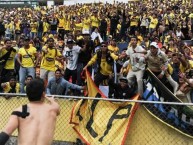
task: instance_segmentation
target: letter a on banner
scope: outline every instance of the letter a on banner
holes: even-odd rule
[[[133,102],[122,102],[122,103],[98,100],[81,100],[77,102],[77,103],[73,108],[71,118],[71,124],[74,124],[73,128],[75,130],[82,140],[82,141],[88,145],[123,145],[125,141],[133,116],[137,108],[138,104]],[[105,98],[105,97],[95,85],[88,71],[86,71],[86,78],[88,90],[88,95],[89,97],[98,98]],[[133,100],[137,100],[139,97],[139,95],[133,96]]]

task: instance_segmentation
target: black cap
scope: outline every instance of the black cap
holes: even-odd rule
[[[30,38],[27,36],[25,36],[24,39],[26,41],[30,41]]]
[[[90,34],[86,32],[82,33],[82,36],[90,36]]]

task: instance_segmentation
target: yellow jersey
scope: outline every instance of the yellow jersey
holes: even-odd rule
[[[71,24],[70,20],[67,20],[66,23],[65,27],[64,25],[65,30],[71,30]]]
[[[63,18],[58,18],[59,22],[58,27],[62,29],[63,28],[65,27],[65,19]]]
[[[11,87],[9,82],[4,83],[5,85],[5,87],[3,87],[3,92],[5,93],[9,93],[12,88]],[[18,83],[16,83],[15,92],[18,93],[20,92],[20,84]]]
[[[21,59],[22,57],[21,62],[22,63],[23,67],[34,67],[35,65],[34,66],[35,57],[37,53],[37,52],[36,48],[31,46],[29,49],[27,49],[23,48],[23,47],[19,49],[18,54],[21,55]]]
[[[18,23],[15,23],[15,30],[20,30],[20,22],[16,22]]]
[[[110,52],[118,53],[119,52],[119,48],[116,46],[109,45],[108,48],[108,50],[112,51]]]
[[[169,74],[173,74],[173,69],[172,64],[168,64],[168,70]],[[179,70],[180,68],[180,72],[184,73],[185,72],[187,68],[185,68],[180,62]]]
[[[59,57],[62,56],[62,55],[59,50],[55,48],[51,49],[46,47],[43,47],[43,50],[47,50],[49,52],[45,54],[46,53],[42,52],[42,57],[43,55],[40,68],[47,69],[45,70],[55,71],[55,65],[56,57],[59,56]]]
[[[112,70],[113,72],[112,67],[107,61],[105,57],[104,59],[102,58],[101,58],[100,69],[101,67],[100,72],[100,73],[104,75],[108,75],[112,74]],[[97,60],[97,54],[95,54],[88,63],[88,66],[90,66],[96,62]],[[110,56],[115,60],[119,59],[118,58],[118,56],[113,53],[110,53]]]
[[[75,30],[82,30],[83,24],[81,23],[76,23],[75,26]]]
[[[89,29],[90,27],[90,21],[91,23],[90,19],[86,19],[86,17],[83,21],[83,29]]]
[[[188,17],[191,19],[193,19],[193,13],[191,13],[191,15],[190,13]]]
[[[139,17],[137,16],[132,16],[131,19],[130,26],[138,26]]]
[[[44,33],[49,31],[49,26],[50,26],[47,22],[43,22],[43,31]]]
[[[91,26],[97,27],[98,29],[100,21],[98,17],[92,16],[91,19]]]
[[[150,28],[155,29],[158,23],[158,19],[156,18],[154,18],[150,16],[149,19],[150,17],[151,21],[149,27]]]
[[[37,26],[38,26],[37,22],[33,22],[30,24],[31,30],[31,32],[35,32],[36,34],[37,30]]]
[[[13,48],[15,50],[12,50],[10,55],[6,63],[4,68],[7,69],[14,69],[14,64],[15,56],[17,52],[17,50]],[[0,54],[0,58],[1,57],[7,53],[8,51],[6,49],[2,49]]]

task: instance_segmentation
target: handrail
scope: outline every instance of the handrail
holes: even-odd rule
[[[152,104],[159,104],[174,105],[182,105],[193,106],[193,103],[189,103],[173,102],[169,102],[153,101],[149,101],[139,100],[125,99],[121,99],[105,98],[95,98],[91,97],[77,96],[70,96],[56,95],[52,95],[46,94],[46,96],[51,97],[59,98],[72,99],[81,99],[96,100],[108,101],[117,102],[133,102],[137,103]],[[23,97],[27,95],[26,94],[16,93],[0,93],[0,96],[12,96],[16,97],[16,96],[18,97],[19,96]]]

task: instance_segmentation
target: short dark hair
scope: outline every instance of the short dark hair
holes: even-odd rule
[[[44,83],[43,79],[38,78],[36,79],[35,79],[29,82],[29,84],[27,84],[26,89],[26,93],[28,97],[28,100],[31,102],[36,101],[40,101],[43,93],[45,90]]]
[[[31,78],[33,79],[32,75],[28,75],[27,74],[26,79]]]
[[[105,41],[100,44],[102,45],[108,45],[108,42],[105,42]]]
[[[10,80],[14,79],[15,81],[16,79],[16,77],[14,76],[10,76],[9,79]]]
[[[174,53],[173,52],[172,57],[179,56],[179,54],[178,53]]]
[[[30,41],[30,37],[26,36],[24,37],[24,41]]]
[[[129,37],[131,38],[130,39],[134,38],[134,39],[138,40],[137,36],[133,35]]]
[[[59,69],[58,68],[55,72],[55,73],[59,71],[61,74],[61,70]]]
[[[54,41],[54,38],[50,37],[52,38],[48,38],[47,41],[47,42],[52,41]]]
[[[11,41],[11,39],[7,38],[4,40],[5,45],[8,41]]]

